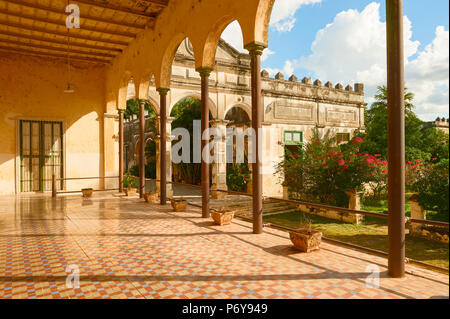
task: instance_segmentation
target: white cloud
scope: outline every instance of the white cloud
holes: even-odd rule
[[[270,25],[276,30],[280,32],[284,32],[291,31],[294,26],[296,21],[295,16],[296,11],[302,6],[312,4],[321,3],[322,0],[276,0],[272,12]],[[241,52],[246,53],[246,51],[243,46],[243,37],[239,22],[235,21],[230,23],[221,35],[222,38],[234,47]],[[270,53],[266,53],[266,58],[275,52],[270,51]]]
[[[362,11],[352,10],[343,11],[336,16],[333,22],[329,24],[323,29],[317,32],[316,38],[311,47],[312,55],[293,61],[294,68],[301,67],[313,71],[323,82],[330,81],[334,83],[341,82],[342,84],[360,82],[366,85],[366,101],[371,103],[376,90],[376,85],[386,84],[386,24],[381,21],[379,12],[380,4],[373,2]],[[448,114],[449,62],[449,33],[442,27],[437,27],[435,40],[422,51],[418,52],[420,42],[412,40],[412,24],[406,16],[404,22],[406,86],[416,94],[415,103],[417,107],[417,113],[424,119],[431,119],[440,112],[440,116]]]
[[[270,77],[272,77],[276,75],[279,72],[283,73],[283,74],[285,78],[286,79],[292,75],[294,71],[294,67],[292,62],[288,60],[286,60],[283,69],[281,70],[277,68],[265,68],[266,71],[268,71]]]
[[[308,5],[312,4],[321,3],[322,0],[276,0],[273,8],[270,22],[272,27],[274,27],[276,31],[282,32],[291,31],[294,26],[296,21],[295,16],[296,11],[303,5]]]
[[[261,57],[261,61],[263,61],[263,62],[267,60],[271,55],[275,54],[276,53],[268,48],[266,48],[263,52],[262,56]]]
[[[233,22],[229,24],[222,34],[221,37],[223,39],[239,51],[242,52],[248,52],[244,49],[243,44],[243,37],[241,28],[238,22],[237,21],[233,21]]]
[[[406,79],[406,84],[409,90],[416,94],[415,103],[423,116],[429,119],[433,119],[439,116],[448,115],[449,95],[449,30],[445,31],[443,25],[436,28],[435,38],[431,44],[427,45],[425,49],[419,53],[418,57],[407,64],[405,69]]]

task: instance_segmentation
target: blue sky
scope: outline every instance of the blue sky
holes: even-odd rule
[[[376,91],[376,86],[385,83],[385,1],[361,0],[276,0],[269,34],[269,47],[263,59],[263,67],[272,75],[281,70],[287,79],[293,73],[300,79],[306,76],[320,79],[324,83],[330,80],[333,84],[340,82],[344,85],[362,81],[366,87],[366,101],[370,104]],[[448,118],[449,88],[448,34],[449,28],[449,0],[404,0],[406,64],[406,85],[416,96],[416,111],[423,120],[431,120],[439,116]],[[223,37],[235,46],[240,46],[240,39],[236,31],[239,27],[231,26],[224,32]]]

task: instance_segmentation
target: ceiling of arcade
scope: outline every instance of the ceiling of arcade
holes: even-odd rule
[[[138,34],[147,28],[152,28],[159,14],[167,7],[169,0],[70,0],[0,0],[0,50],[58,58],[66,58],[68,52],[72,59],[104,64],[111,63],[114,58],[122,53],[125,48],[135,39]],[[68,3],[77,4],[80,10],[80,28],[66,29],[66,19],[68,15],[65,10]],[[68,35],[70,40],[68,45]]]
[[[0,51],[67,59],[68,54],[72,60],[77,60],[105,65],[107,70],[106,93],[107,104],[122,108],[126,105],[126,88],[130,78],[134,78],[138,97],[145,98],[150,79],[154,75],[157,88],[170,88],[171,67],[176,50],[184,38],[189,38],[192,43],[196,67],[214,67],[216,48],[221,34],[228,24],[236,19],[240,24],[244,39],[244,44],[258,43],[263,45],[267,43],[268,26],[271,10],[274,0],[251,0],[241,1],[229,0],[211,1],[189,0],[0,0]],[[68,3],[78,5],[80,12],[80,28],[67,29],[66,20],[69,13],[64,12]]]

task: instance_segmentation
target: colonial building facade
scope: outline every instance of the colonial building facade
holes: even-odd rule
[[[323,83],[319,80],[312,81],[309,77],[300,81],[293,75],[286,79],[280,72],[272,79],[264,69],[261,73],[262,83],[263,129],[265,133],[263,140],[263,191],[265,196],[281,196],[282,187],[275,173],[275,164],[283,158],[285,147],[300,145],[308,142],[312,135],[313,129],[317,127],[321,134],[331,133],[337,136],[338,141],[347,141],[356,130],[364,130],[364,84],[347,85]],[[225,133],[227,127],[248,127],[252,117],[251,106],[251,79],[250,56],[239,52],[225,41],[220,40],[216,53],[216,64],[209,81],[209,109],[213,120],[210,124]],[[195,68],[194,54],[189,40],[185,39],[179,47],[172,65],[171,88],[168,97],[169,115],[176,103],[185,98],[189,97],[201,99],[201,78]],[[125,123],[125,166],[130,166],[138,163],[139,122],[136,117]],[[228,149],[225,140],[214,148],[219,151],[220,163],[212,163],[212,179],[213,187],[227,190],[225,157]],[[159,98],[155,89],[155,84],[152,80],[149,90],[149,101],[158,113],[159,105]],[[129,83],[127,99],[135,98],[135,90],[133,82]],[[159,150],[159,137],[147,132],[146,139],[154,140]],[[167,173],[168,180],[172,180],[173,168],[170,164]],[[167,127],[168,136],[170,136],[171,128],[169,116]]]

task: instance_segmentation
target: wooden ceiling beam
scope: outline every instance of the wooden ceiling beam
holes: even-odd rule
[[[63,31],[49,30],[41,27],[24,25],[23,24],[5,21],[0,21],[0,25],[21,29],[53,35],[57,35],[67,37],[68,34],[67,31]],[[89,36],[79,35],[71,33],[70,36],[73,39],[79,39],[97,42],[107,43],[116,45],[125,46],[125,47],[129,45],[129,42],[122,41],[111,39],[94,38]]]
[[[20,13],[12,12],[8,10],[0,9],[0,14],[4,14],[8,16],[13,16],[19,18],[27,19],[48,24],[52,24],[57,26],[66,28],[65,23],[65,18],[60,21],[52,19],[46,18],[41,18],[31,15]],[[71,30],[82,30],[100,33],[115,36],[119,36],[131,38],[135,38],[137,34],[133,33],[125,32],[100,30],[96,28],[83,25],[78,29],[75,28]]]
[[[115,11],[138,16],[149,18],[156,18],[156,14],[150,14],[140,11],[121,7],[111,6],[104,4],[102,4],[88,0],[71,0],[77,3],[79,3],[93,7],[96,7]]]
[[[13,32],[2,30],[0,30],[0,35],[10,36],[15,37],[33,40],[36,41],[44,42],[63,45],[67,45],[67,40],[60,40],[52,38],[41,37],[20,33]],[[104,46],[95,45],[91,45],[84,43],[73,42],[73,37],[70,42],[71,47],[75,47],[84,48],[102,51],[116,52],[120,53],[124,51],[122,49]]]
[[[33,50],[29,50],[18,48],[14,48],[10,47],[0,46],[0,50],[10,52],[15,52],[30,55],[46,56],[50,56],[56,58],[67,59],[67,55],[46,52]],[[70,55],[70,59],[73,60],[87,61],[99,63],[104,64],[110,64],[111,62],[110,60],[106,60],[86,57],[82,57],[75,55]]]
[[[53,8],[35,3],[29,3],[24,1],[18,0],[3,0],[8,3],[11,3],[25,7],[36,9],[62,15],[66,16],[68,14],[63,11]],[[115,25],[122,27],[126,27],[138,29],[145,29],[145,25],[138,25],[127,23],[117,22],[99,17],[88,16],[84,14],[81,14],[81,19],[91,20],[92,21]],[[153,18],[145,18],[148,19],[155,19]]]
[[[28,43],[8,39],[4,39],[0,38],[0,44],[9,44],[34,48],[48,50],[53,51],[66,52],[79,54],[84,55],[88,55],[109,58],[114,58],[116,55],[98,52],[93,52],[78,50],[70,49],[69,51],[67,48],[63,47],[57,47],[38,44]]]

